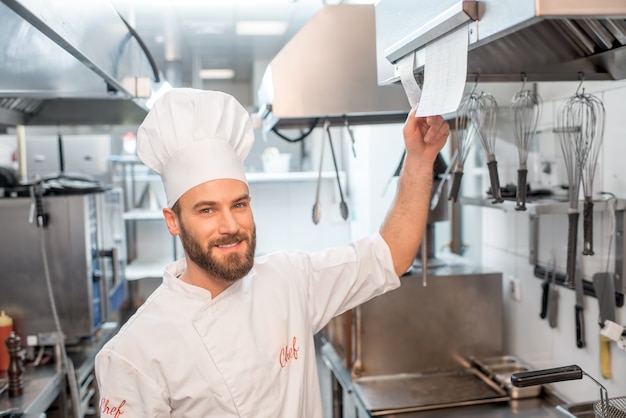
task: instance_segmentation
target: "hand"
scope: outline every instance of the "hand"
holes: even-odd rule
[[[441,116],[415,117],[415,113],[416,109],[412,109],[408,116],[403,129],[404,140],[407,151],[407,155],[411,155],[434,162],[438,154],[445,144],[450,132],[449,124],[445,122]]]

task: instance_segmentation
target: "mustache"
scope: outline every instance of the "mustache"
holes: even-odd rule
[[[212,246],[226,245],[236,243],[240,241],[248,241],[249,239],[248,235],[240,232],[241,233],[231,234],[227,235],[215,240],[211,241],[210,244]]]

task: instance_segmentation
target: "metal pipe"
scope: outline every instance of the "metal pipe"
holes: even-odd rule
[[[27,178],[27,163],[26,152],[25,133],[25,129],[24,125],[17,125],[16,128],[17,145],[16,152],[16,156],[18,164],[18,178],[20,183],[26,183],[28,179]]]

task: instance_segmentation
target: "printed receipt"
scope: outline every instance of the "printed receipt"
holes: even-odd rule
[[[403,87],[408,100],[412,109],[416,107],[420,100],[422,92],[420,87],[413,73],[415,57],[415,50],[405,56],[399,61],[398,66],[400,74],[401,83]]]
[[[468,26],[464,26],[425,46],[424,82],[415,116],[441,115],[456,111],[463,96],[467,75],[468,39]]]

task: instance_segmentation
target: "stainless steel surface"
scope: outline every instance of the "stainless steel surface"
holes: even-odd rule
[[[388,47],[385,51],[385,58],[390,62],[395,62],[414,50],[418,47],[426,44],[454,29],[459,26],[472,20],[477,20],[479,16],[479,9],[478,2],[471,0],[469,1],[457,1],[451,4],[446,5],[446,9],[425,24]]]
[[[24,383],[24,387],[22,396],[15,398],[9,398],[8,393],[3,393],[0,397],[0,411],[12,410],[16,413],[31,414],[35,416],[39,414],[44,414],[57,397],[64,382],[63,378],[64,372],[54,364],[49,366],[36,368],[32,367],[26,367],[23,375]]]
[[[455,369],[460,366],[459,356],[485,356],[502,354],[503,346],[502,291],[501,274],[454,259],[450,264],[428,270],[428,287],[423,287],[420,272],[401,278],[402,286],[398,289],[364,303],[358,309],[361,318],[362,328],[357,338],[361,340],[363,369],[362,376],[373,376],[403,373],[429,372]]]
[[[356,308],[356,324],[348,329],[343,320],[345,314],[333,320],[326,329],[327,337],[336,352],[340,353],[345,368],[352,366],[348,375],[352,385],[370,414],[388,413],[392,410],[412,411],[483,402],[488,397],[490,402],[509,397],[505,390],[489,379],[472,373],[468,358],[472,356],[493,356],[502,354],[503,338],[501,273],[492,272],[454,255],[441,255],[440,259],[446,262],[440,266],[428,268],[428,286],[423,288],[421,270],[401,278],[402,286],[398,289],[375,298]],[[447,391],[436,396],[432,386],[436,380],[444,386],[458,384],[464,387],[456,391]],[[472,375],[468,382],[468,373]]]
[[[376,3],[376,29],[378,84],[400,83],[399,69],[394,64],[409,53],[416,53],[414,72],[421,73],[424,63],[424,48],[427,43],[461,25],[469,26],[468,75],[479,73],[481,81],[520,81],[520,74],[525,71],[529,81],[554,81],[577,80],[579,70],[584,72],[586,79],[603,80],[613,80],[626,78],[626,48],[626,4],[620,0],[606,0],[591,2],[584,0],[513,0],[509,1],[485,0],[476,3],[478,19],[473,21],[469,16],[460,20],[458,11],[462,8],[468,11],[464,1],[448,0],[435,3],[424,1],[382,0]]]
[[[57,363],[35,367],[28,365],[24,371],[24,392],[22,396],[17,398],[9,398],[8,393],[0,393],[0,411],[11,410],[15,413],[22,414],[18,416],[45,416],[46,412],[65,387],[65,373]],[[118,329],[117,323],[108,323],[103,325],[101,332],[88,341],[84,341],[81,345],[70,347],[68,351],[68,355],[75,365],[75,371],[79,382],[84,382],[89,376],[93,376],[93,371],[95,356],[105,343],[114,336]]]
[[[11,124],[48,124],[131,123],[140,121],[146,114],[146,99],[159,84],[145,52],[112,6],[107,1],[63,1],[51,8],[48,2],[41,0],[1,0],[0,5],[0,36],[11,45],[0,52],[0,108],[3,109],[1,122]]]
[[[565,404],[557,406],[557,410],[563,413],[563,415],[569,418],[596,418],[594,407],[594,402],[580,402],[582,403]]]
[[[391,413],[383,416],[390,418],[558,418],[568,417],[561,411],[557,410],[557,405],[562,405],[564,401],[550,392],[543,392],[540,397],[483,404],[462,406],[413,412]],[[324,363],[330,370],[333,376],[343,388],[345,393],[353,399],[359,417],[366,418],[371,416],[365,408],[361,399],[357,395],[350,379],[350,373],[343,363],[341,358],[330,343],[326,342],[321,349],[321,353]],[[333,399],[333,401],[341,402],[341,400]]]
[[[352,382],[356,395],[360,397],[365,407],[372,416],[386,415],[390,413],[396,413],[445,408],[457,406],[496,402],[509,400],[508,394],[502,389],[488,382],[474,370],[468,368],[447,372],[427,374],[404,374],[358,378]]]
[[[514,387],[511,383],[511,374],[530,370],[530,367],[514,356],[493,356],[491,357],[472,358],[472,363],[482,372],[488,377],[492,379],[498,386],[506,390],[513,399],[519,399],[539,396],[543,387],[539,386],[524,388],[520,388]]]
[[[376,80],[376,52],[374,12],[374,5],[325,5],[285,46],[270,63],[263,77],[258,93],[258,100],[264,128],[307,128],[315,124],[317,118],[328,119],[332,125],[344,126],[346,118],[350,124],[403,122],[411,107],[401,86],[379,87]]]
[[[109,182],[110,176],[107,160],[111,152],[111,135],[27,135],[26,146],[26,170],[27,182],[36,179],[58,176],[64,174],[92,178],[105,184]]]
[[[50,279],[62,329],[68,344],[77,343],[82,337],[91,337],[99,327],[119,306],[124,299],[125,234],[122,213],[121,190],[115,189],[107,192],[58,196],[43,196],[42,201],[44,211],[48,213],[50,221],[46,228],[41,228],[29,223],[31,197],[1,198],[0,203],[2,214],[2,250],[0,260],[4,273],[0,286],[0,304],[14,319],[15,329],[26,344],[29,336],[36,336],[36,345],[49,345],[55,343],[56,327],[54,323],[46,284],[45,271],[40,242],[44,239],[50,274]]]

